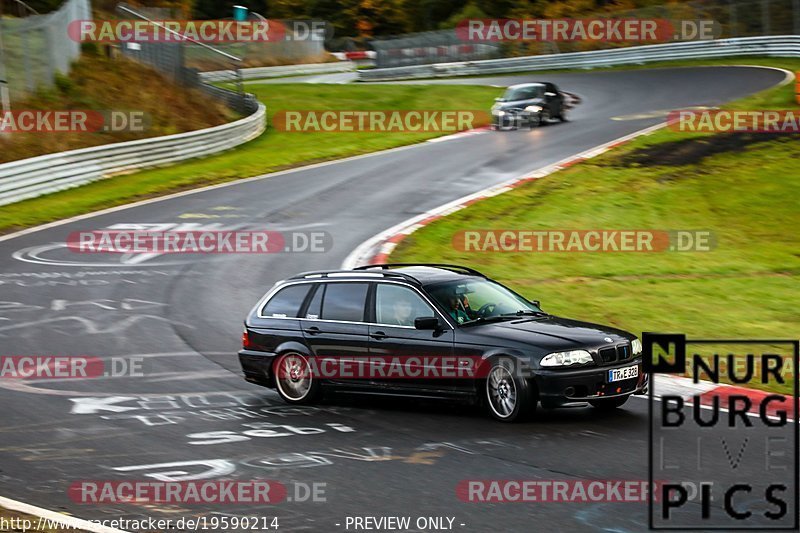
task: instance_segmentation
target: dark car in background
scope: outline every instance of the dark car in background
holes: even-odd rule
[[[394,395],[433,398],[456,398],[483,403],[494,418],[503,421],[521,420],[534,412],[538,404],[550,408],[574,402],[587,402],[599,410],[620,407],[630,395],[645,393],[648,381],[642,370],[641,343],[634,335],[617,329],[558,317],[542,311],[538,302],[530,301],[473,269],[459,266],[393,264],[362,267],[354,270],[308,272],[277,283],[257,304],[246,319],[239,359],[247,381],[276,389],[280,396],[290,404],[312,404],[324,389],[369,394]],[[422,356],[443,368],[428,368],[436,378],[393,379],[389,377],[329,375],[315,370],[376,356],[400,356],[406,365]],[[474,364],[475,373],[464,373],[453,365]]]
[[[564,95],[554,84],[547,82],[539,82],[514,85],[507,88],[502,97],[497,98],[491,109],[493,129],[512,129],[524,126],[532,128],[546,124],[552,119],[558,119],[563,122],[567,121],[567,107]]]

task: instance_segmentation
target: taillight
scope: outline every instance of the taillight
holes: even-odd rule
[[[248,330],[245,328],[244,332],[242,334],[242,345],[244,349],[249,349],[253,347],[253,344],[252,344],[250,339]]]

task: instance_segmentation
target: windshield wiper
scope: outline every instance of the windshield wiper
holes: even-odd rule
[[[511,317],[528,316],[548,316],[548,314],[542,311],[526,310],[519,310],[514,313],[508,313],[500,315],[501,316]]]
[[[480,317],[473,319],[467,321],[460,324],[461,326],[470,325],[495,321],[499,321],[519,318],[515,315],[493,315],[495,316],[484,317]]]

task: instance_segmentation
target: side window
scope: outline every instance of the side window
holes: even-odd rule
[[[315,292],[305,314],[305,318],[310,319],[319,319],[320,317],[322,305],[322,301],[325,290],[325,284],[318,283],[320,284],[316,284]]]
[[[321,318],[327,320],[334,320],[356,322],[363,322],[367,291],[368,291],[368,283],[351,282],[339,282],[335,283],[327,283],[322,306]]]
[[[409,288],[394,284],[380,283],[376,285],[375,300],[375,312],[376,322],[381,324],[413,327],[415,318],[423,316],[436,316],[433,308],[429,305],[415,292]]]
[[[291,285],[280,290],[272,296],[262,310],[261,315],[265,317],[297,317],[299,311],[310,288],[310,284],[298,284],[296,285]]]

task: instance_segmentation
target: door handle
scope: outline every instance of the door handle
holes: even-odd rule
[[[382,331],[376,331],[369,335],[374,339],[379,340],[386,338],[388,336]]]
[[[321,333],[321,331],[318,327],[314,326],[312,326],[304,330],[309,334],[312,335],[316,335]]]

